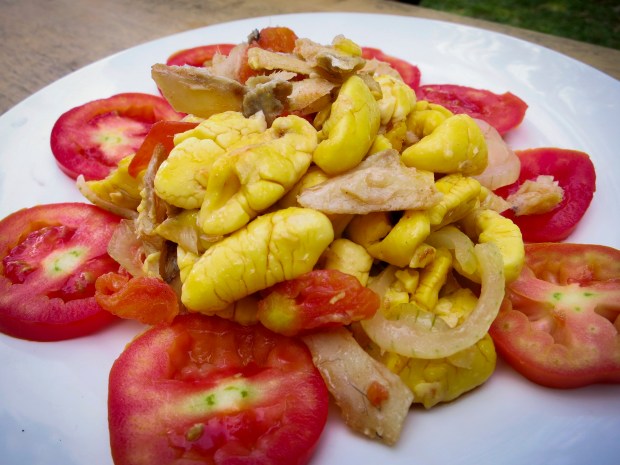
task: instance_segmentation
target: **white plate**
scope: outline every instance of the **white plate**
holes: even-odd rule
[[[619,204],[620,146],[620,82],[584,64],[541,47],[500,34],[447,23],[386,15],[317,13],[255,18],[194,30],[143,44],[88,66],[46,87],[0,117],[0,218],[20,208],[42,203],[83,200],[72,182],[57,169],[49,147],[50,129],[59,115],[73,106],[124,91],[157,92],[150,78],[150,64],[164,61],[173,51],[197,45],[244,40],[253,29],[271,25],[288,25],[300,35],[327,44],[340,32],[362,45],[374,46],[419,65],[424,83],[453,83],[515,93],[530,104],[524,123],[507,137],[514,149],[552,146],[584,150],[592,156],[597,172],[597,191],[591,207],[570,241],[606,244],[620,249],[620,222],[615,212]],[[455,402],[428,410],[413,408],[398,446],[390,448],[350,433],[333,410],[312,464],[516,464],[616,464],[620,455],[620,389],[616,386],[595,386],[569,391],[544,389],[529,382],[501,363],[489,382]],[[140,326],[127,321],[90,337],[55,343],[33,343],[0,335],[0,462],[7,465],[27,464],[110,465],[106,404],[108,371],[115,359]]]

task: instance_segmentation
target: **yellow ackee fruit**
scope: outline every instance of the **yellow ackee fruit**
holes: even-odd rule
[[[367,154],[378,132],[380,121],[380,112],[378,104],[365,82],[359,77],[354,75],[348,78],[342,86],[336,99],[332,105],[330,114],[319,134],[321,141],[314,152],[313,162],[329,175],[335,175],[346,171],[358,165]]]
[[[182,289],[181,300],[190,311],[211,314],[215,314],[237,300],[282,281],[292,279],[313,269],[320,256],[333,240],[333,229],[330,221],[325,215],[315,210],[293,207],[258,217],[245,227],[210,247],[194,264],[186,276]]]

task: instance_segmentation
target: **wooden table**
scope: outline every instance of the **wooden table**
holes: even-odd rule
[[[0,0],[0,61],[2,68],[0,83],[0,114],[48,84],[94,61],[133,46],[174,33],[222,22],[251,17],[291,13],[325,11],[363,12],[401,15],[440,20],[473,26],[514,36],[549,48],[586,63],[620,80],[620,51],[498,24],[440,12],[404,3],[386,0],[315,0],[301,3],[289,0],[238,1],[220,0],[184,0],[164,1],[142,0],[110,0],[103,2],[96,0],[50,0],[45,2],[33,0]]]

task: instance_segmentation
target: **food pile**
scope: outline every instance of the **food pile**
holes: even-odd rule
[[[163,97],[124,93],[70,110],[57,121],[51,136],[53,155],[90,204],[42,205],[14,213],[0,222],[0,331],[19,338],[51,341],[87,335],[118,317],[141,321],[149,328],[128,345],[110,370],[109,420],[112,454],[116,464],[167,463],[176,460],[231,463],[243,456],[253,463],[302,464],[308,461],[325,425],[330,397],[351,429],[389,445],[396,444],[413,403],[429,408],[453,400],[487,381],[496,367],[496,350],[533,382],[564,389],[600,382],[620,382],[618,319],[620,296],[620,251],[608,247],[564,243],[587,209],[595,192],[595,169],[587,153],[548,147],[513,152],[502,137],[524,119],[528,104],[509,92],[502,95],[452,84],[422,85],[418,67],[337,35],[329,46],[301,38],[286,27],[270,27],[251,33],[243,43],[210,45],[181,51],[151,69]],[[24,304],[24,294],[36,294],[36,311]]]

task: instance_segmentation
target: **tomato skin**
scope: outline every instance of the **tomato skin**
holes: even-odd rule
[[[362,285],[355,277],[332,269],[317,269],[302,275],[297,278],[276,284],[268,290],[268,295],[259,301],[257,317],[262,324],[273,331],[289,336],[293,336],[314,330],[347,325],[355,321],[372,317],[380,306],[380,298],[375,292]]]
[[[146,276],[132,277],[127,274],[109,272],[98,277],[95,283],[95,298],[98,304],[105,310],[117,316],[127,319],[133,319],[145,324],[152,325],[163,323],[170,323],[179,312],[179,305],[176,293],[167,283],[160,279]]]
[[[489,331],[501,356],[520,373],[535,383],[554,388],[575,388],[596,383],[620,383],[620,336],[616,321],[620,312],[620,250],[605,246],[563,243],[526,244],[526,264],[520,277],[508,286],[506,299]]]
[[[496,94],[487,90],[451,84],[421,85],[416,92],[418,100],[423,100],[442,105],[455,114],[467,114],[472,117],[483,120],[490,124],[502,135],[519,125],[524,119],[528,105],[517,96],[509,92],[502,94]]]
[[[128,167],[128,173],[135,178],[142,170],[146,169],[152,157],[153,152],[158,144],[162,144],[167,155],[171,151],[174,146],[174,136],[179,133],[195,128],[199,123],[177,121],[158,121],[152,125],[144,140],[133,157]]]
[[[121,159],[134,153],[141,144],[152,125],[159,120],[178,120],[182,116],[174,111],[164,99],[158,96],[141,93],[120,93],[107,98],[94,100],[73,108],[62,114],[55,123],[52,129],[50,140],[51,149],[59,167],[65,173],[75,180],[81,173],[87,181],[103,179],[115,168]]]
[[[0,331],[17,338],[41,341],[55,341],[83,336],[99,330],[117,319],[99,307],[94,298],[94,282],[98,276],[118,268],[118,264],[108,256],[106,249],[107,243],[120,219],[92,205],[77,203],[64,203],[38,206],[17,211],[0,221]]]
[[[196,314],[178,316],[170,326],[163,325],[150,329],[130,343],[113,365],[109,379],[108,416],[112,454],[116,465],[126,465],[180,463],[184,460],[211,464],[300,465],[308,462],[326,421],[328,404],[327,388],[313,364],[309,351],[300,341],[277,335],[258,325],[245,327],[223,319]]]
[[[166,64],[169,66],[179,66],[188,65],[198,67],[202,67],[205,63],[211,61],[216,54],[228,55],[235,46],[234,44],[222,43],[220,44],[204,45],[178,51],[173,54],[167,59]]]
[[[517,191],[520,186],[527,180],[535,180],[538,175],[552,175],[564,191],[564,198],[556,208],[547,213],[516,216],[509,209],[503,215],[512,220],[521,229],[524,241],[529,242],[559,242],[570,236],[587,210],[593,198],[596,187],[596,175],[594,166],[590,158],[586,153],[574,150],[554,148],[536,148],[527,150],[515,151],[521,163],[521,169],[519,178],[514,184],[498,189],[494,192],[504,198]]]
[[[406,61],[386,54],[381,49],[370,47],[362,47],[362,57],[366,59],[372,59],[374,58],[380,61],[386,62],[399,72],[404,82],[410,86],[415,92],[419,89],[421,77],[421,73],[418,67]]]

